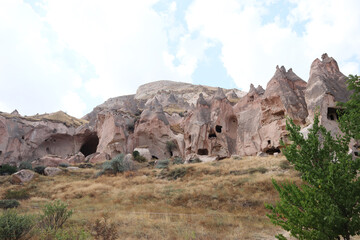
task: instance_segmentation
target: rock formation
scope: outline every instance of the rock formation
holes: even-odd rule
[[[290,117],[304,128],[312,123],[315,112],[319,111],[321,123],[335,133],[339,132],[336,122],[336,101],[347,101],[349,93],[346,89],[345,76],[341,73],[335,60],[324,53],[321,60],[317,59],[312,63],[308,83],[301,79],[291,69],[287,70],[283,67],[276,67],[275,73],[268,83],[265,91],[261,86],[255,87],[251,84],[248,94],[236,89],[225,89],[168,81],[159,81],[146,84],[139,87],[136,94],[112,98],[96,107],[81,120],[74,118],[62,112],[26,117],[22,117],[16,110],[12,114],[0,113],[0,163],[12,163],[17,164],[22,161],[32,161],[34,165],[58,166],[60,163],[103,162],[120,153],[130,153],[139,148],[147,157],[160,159],[177,156],[187,160],[198,158],[205,160],[210,159],[219,159],[235,155],[254,155],[261,153],[273,154],[280,151],[280,140],[287,141],[287,133],[285,129],[286,116]]]

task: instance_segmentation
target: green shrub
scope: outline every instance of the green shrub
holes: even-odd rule
[[[19,164],[19,168],[20,170],[23,169],[27,169],[32,170],[33,169],[32,166],[31,162],[27,161],[24,161]]]
[[[73,211],[67,209],[68,205],[60,200],[56,200],[52,202],[45,205],[43,209],[43,213],[40,217],[40,226],[45,229],[48,229],[56,231],[61,228],[62,228],[63,224],[70,218],[73,213]]]
[[[127,171],[135,171],[137,168],[134,162],[135,161],[129,160],[131,159],[125,160],[123,154],[119,154],[111,160],[103,163],[102,167],[103,169],[103,173],[99,174],[101,175],[104,173],[110,173],[114,174],[121,173]]]
[[[140,156],[140,153],[136,150],[134,151],[133,151],[132,155],[134,158],[134,159],[139,156]]]
[[[10,175],[17,172],[17,168],[18,167],[7,164],[2,164],[4,165],[0,165],[0,175]]]
[[[183,164],[184,162],[182,158],[180,157],[175,157],[173,161],[174,164]]]
[[[12,240],[23,239],[32,229],[34,225],[34,217],[29,215],[18,215],[15,210],[5,210],[1,216],[0,217],[0,239],[5,240]]]
[[[69,165],[68,163],[60,163],[59,166],[60,167],[66,168],[70,166]]]
[[[0,200],[0,208],[4,209],[13,208],[17,208],[20,204],[17,200],[13,199],[3,199],[5,200]]]
[[[82,168],[93,168],[94,166],[92,164],[88,163],[85,163],[81,164],[77,167]]]
[[[161,169],[166,168],[167,168],[170,162],[169,159],[165,159],[163,160],[158,160],[155,166],[155,168]]]
[[[135,161],[141,163],[142,162],[146,162],[147,160],[145,157],[140,155],[141,156],[136,156],[138,157],[134,158]]]
[[[34,166],[34,171],[39,174],[44,175],[45,175],[45,172],[44,171],[46,167],[44,166],[36,166],[35,168]]]
[[[13,199],[20,200],[29,199],[30,197],[29,190],[24,188],[17,190],[12,190],[10,189],[5,192],[4,199]]]
[[[168,180],[175,180],[179,178],[181,178],[186,175],[187,171],[187,168],[183,167],[179,167],[179,168],[172,169],[167,175]]]
[[[201,160],[198,158],[194,158],[196,159],[191,159],[187,162],[192,163],[201,163]]]

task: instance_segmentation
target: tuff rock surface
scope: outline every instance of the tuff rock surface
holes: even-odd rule
[[[256,87],[251,85],[248,93],[235,89],[225,89],[168,81],[157,81],[140,86],[135,94],[112,98],[95,108],[80,120],[67,115],[62,112],[24,117],[15,110],[12,114],[0,113],[0,164],[5,163],[19,164],[20,161],[33,160],[33,165],[57,166],[61,163],[102,162],[110,159],[120,153],[130,154],[135,150],[148,159],[153,158],[161,159],[178,156],[186,160],[197,158],[207,161],[224,158],[233,155],[255,155],[259,153],[272,154],[280,151],[280,140],[287,141],[287,133],[285,129],[286,116],[292,118],[295,122],[305,128],[312,123],[315,112],[319,111],[321,123],[335,134],[339,132],[336,121],[336,101],[348,101],[349,93],[346,89],[345,78],[334,59],[325,54],[320,59],[315,59],[311,66],[310,77],[306,83],[291,70],[276,66],[275,75],[270,79],[265,89],[261,86]]]

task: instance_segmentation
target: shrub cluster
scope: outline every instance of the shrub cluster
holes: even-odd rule
[[[2,164],[4,165],[0,165],[0,175],[10,175],[17,172],[17,168],[18,167],[7,164]]]
[[[180,157],[175,157],[173,161],[173,164],[183,164],[184,162],[182,158]]]
[[[17,200],[13,199],[2,199],[4,200],[0,200],[0,208],[2,209],[17,208],[20,204]]]
[[[34,171],[39,174],[44,175],[45,175],[45,171],[44,171],[46,167],[44,166],[36,166],[35,168],[34,166]]]
[[[156,166],[155,164],[155,168],[156,168],[160,169],[167,168],[170,162],[170,160],[168,159],[163,159],[165,160],[161,160],[157,161]]]
[[[30,215],[19,215],[13,210],[5,210],[1,216],[0,217],[0,239],[7,240],[21,239],[25,237],[31,231],[34,226],[34,217]]]
[[[132,155],[135,161],[136,161],[140,163],[142,162],[146,162],[147,160],[143,155],[142,157],[138,151],[133,151]]]
[[[31,162],[27,161],[24,161],[19,164],[19,168],[20,170],[25,169],[33,170],[31,169],[33,169],[32,166]]]
[[[10,189],[6,191],[4,195],[4,199],[11,199],[22,200],[29,199],[30,197],[29,190],[24,188],[17,190],[12,190]]]
[[[121,173],[128,171],[133,171],[137,170],[137,166],[136,166],[135,162],[130,159],[124,159],[124,155],[122,154],[120,154],[116,156],[111,160],[103,163],[102,168],[102,170],[96,174],[97,177],[102,175],[108,173],[114,174]]]

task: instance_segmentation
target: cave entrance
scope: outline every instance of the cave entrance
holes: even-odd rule
[[[334,121],[338,120],[338,118],[337,109],[335,108],[329,108],[331,107],[328,108],[327,117],[328,119]]]
[[[279,148],[277,147],[278,148],[273,147],[271,148],[270,148],[267,150],[265,152],[270,155],[274,155],[274,153],[280,153],[281,152]]]
[[[80,149],[80,152],[84,154],[85,157],[96,152],[99,141],[99,139],[97,135],[91,135],[87,137],[86,137],[84,142]]]
[[[216,132],[221,133],[222,131],[222,126],[218,125],[217,124],[215,128]]]
[[[198,155],[208,155],[208,150],[206,149],[198,149]]]

